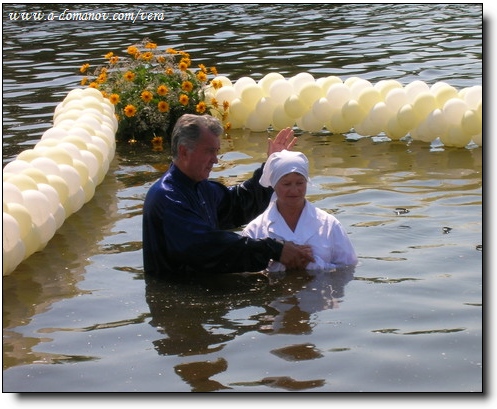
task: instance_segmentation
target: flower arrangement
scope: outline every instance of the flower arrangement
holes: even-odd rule
[[[150,140],[155,150],[160,150],[163,136],[169,138],[177,118],[185,113],[207,114],[216,116],[229,128],[227,120],[229,105],[226,101],[220,105],[216,99],[208,97],[210,88],[219,89],[222,85],[221,81],[214,79],[209,82],[209,73],[216,77],[217,73],[215,66],[208,69],[200,63],[197,70],[192,71],[190,55],[186,52],[170,48],[161,51],[157,46],[158,45],[145,38],[141,43],[129,46],[127,50],[127,55],[123,57],[110,52],[105,55],[107,63],[90,72],[90,64],[86,63],[81,66],[80,73],[84,75],[80,85],[96,88],[114,105],[119,125],[116,135],[116,140],[126,140],[133,143],[139,140]]]

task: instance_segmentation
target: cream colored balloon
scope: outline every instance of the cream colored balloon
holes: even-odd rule
[[[256,81],[250,77],[242,77],[237,80],[233,86],[236,92],[237,97],[240,98],[244,89],[250,85],[257,85]]]
[[[363,121],[366,117],[368,113],[362,108],[356,100],[352,99],[345,103],[341,111],[344,118],[347,123],[351,123],[354,125],[358,124]]]
[[[263,89],[264,95],[265,96],[270,96],[270,92],[269,91],[272,84],[274,81],[284,79],[284,76],[278,73],[274,72],[266,74],[263,78],[262,78],[258,81],[258,85]]]
[[[251,85],[245,86],[241,92],[240,98],[244,104],[248,106],[252,110],[254,109],[257,103],[261,100],[264,95],[264,93],[262,89],[259,85],[255,84]]]
[[[383,99],[381,94],[378,90],[373,87],[365,87],[359,94],[357,101],[360,106],[364,110],[368,113],[377,103],[382,101]]]
[[[279,79],[277,80],[273,81],[269,89],[269,94],[272,100],[277,104],[283,105],[287,98],[293,94],[293,87],[287,80],[283,79]]]
[[[309,83],[315,83],[315,79],[312,74],[306,72],[302,72],[292,77],[288,80],[291,85],[292,85],[294,92],[294,93],[298,95],[303,86]]]
[[[9,173],[19,173],[24,170],[27,169],[31,168],[32,166],[30,162],[20,159],[16,159],[6,164],[3,169],[3,172]]]
[[[444,135],[440,137],[441,142],[446,146],[453,147],[464,147],[470,143],[472,139],[471,135],[466,134],[461,128],[460,126],[455,126],[449,123],[448,132]]]
[[[279,130],[284,129],[288,127],[293,127],[295,123],[295,119],[287,115],[285,110],[282,105],[277,105],[273,113],[272,122],[271,120],[272,125],[275,130]]]
[[[4,203],[10,203],[14,202],[16,203],[23,204],[23,199],[21,191],[16,185],[7,181],[4,181],[2,187],[2,199]]]
[[[385,99],[388,92],[395,88],[403,88],[403,86],[399,81],[395,80],[380,80],[380,81],[375,84],[374,83],[374,88],[378,90],[380,93],[382,97],[382,99]]]
[[[302,117],[297,119],[296,123],[299,128],[305,131],[313,133],[317,133],[323,130],[324,126],[324,121],[319,120],[314,114],[312,110],[306,112]]]
[[[395,88],[389,91],[384,100],[387,107],[391,112],[397,113],[400,108],[409,102],[406,92],[403,88]]]
[[[331,104],[327,98],[322,97],[314,103],[311,110],[316,118],[323,124],[330,120],[332,112],[333,112],[333,108]]]
[[[306,106],[307,110],[311,108],[314,103],[322,97],[324,97],[324,93],[322,89],[319,85],[314,82],[308,82],[301,87],[298,94],[300,99],[303,103]]]
[[[341,109],[345,103],[352,99],[352,93],[347,85],[343,84],[334,84],[329,87],[326,97],[332,106],[337,109]]]
[[[408,102],[412,104],[415,100],[418,94],[422,92],[429,92],[430,90],[429,86],[423,81],[419,80],[415,80],[404,87],[408,100]]]

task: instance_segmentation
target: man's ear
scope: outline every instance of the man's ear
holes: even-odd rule
[[[187,148],[185,145],[179,145],[178,148],[178,157],[181,159],[185,158],[187,154],[188,149]]]

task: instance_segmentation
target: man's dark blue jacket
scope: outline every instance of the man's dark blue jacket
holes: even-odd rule
[[[194,182],[172,164],[169,170],[151,187],[146,196],[143,211],[143,252],[145,273],[158,277],[188,279],[198,275],[260,271],[266,268],[270,259],[279,260],[283,245],[270,238],[258,240],[244,237],[228,229],[234,229],[247,223],[265,210],[269,203],[273,190],[261,186],[258,182],[262,173],[262,167],[256,170],[250,179],[239,185],[227,187],[220,183],[208,180]]]

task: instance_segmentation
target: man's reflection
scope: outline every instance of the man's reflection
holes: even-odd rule
[[[272,276],[267,273],[240,275],[219,276],[209,283],[184,284],[167,282],[148,277],[146,279],[146,300],[150,308],[151,318],[150,324],[165,336],[152,342],[160,355],[199,356],[200,361],[177,365],[175,369],[177,374],[196,390],[217,390],[230,388],[209,379],[210,375],[225,371],[228,367],[229,357],[220,358],[216,356],[205,359],[204,355],[222,351],[225,344],[236,337],[251,331],[257,331],[270,334],[311,334],[313,325],[312,314],[320,311],[337,307],[344,297],[344,287],[354,277],[354,268],[344,268],[333,272],[303,271],[287,273],[279,277]],[[264,309],[264,313],[249,317],[244,322],[228,319],[229,311],[242,309],[247,307],[260,307]],[[310,359],[316,359],[322,356],[317,350]],[[296,353],[296,360],[302,359],[302,354]],[[204,373],[203,368],[212,369]],[[286,360],[289,352],[285,351]]]

